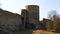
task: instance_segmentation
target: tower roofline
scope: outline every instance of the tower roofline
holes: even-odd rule
[[[38,5],[27,5],[26,7],[30,6],[34,6],[39,7]]]

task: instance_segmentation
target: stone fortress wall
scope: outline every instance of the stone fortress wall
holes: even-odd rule
[[[28,5],[27,4],[26,9],[22,9],[22,13],[21,14],[24,18],[24,24],[27,23],[31,23],[32,25],[32,23],[36,25],[36,28],[39,22],[39,6],[35,5]]]
[[[26,9],[22,9],[21,15],[10,12],[2,9],[0,9],[0,30],[6,32],[11,32],[18,31],[26,27],[27,26],[29,27],[27,28],[32,27],[33,23],[37,29],[38,28],[39,18],[39,6],[35,5],[29,5],[25,7],[27,8]],[[30,24],[30,25],[29,26],[29,24]],[[33,27],[34,27],[34,26],[33,25]]]

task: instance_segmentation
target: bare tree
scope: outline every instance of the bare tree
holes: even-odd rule
[[[48,22],[49,25],[46,25],[50,28],[52,28],[52,31],[56,31],[59,27],[58,28],[59,24],[58,26],[59,23],[57,22],[60,22],[60,17],[58,13],[57,14],[56,10],[53,10],[48,13],[48,18],[52,21],[54,22],[50,22],[53,24],[51,24]],[[52,25],[51,27],[49,26]]]
[[[48,13],[48,18],[51,20],[56,20],[54,19],[59,18],[59,16],[57,12],[55,11],[57,10],[53,10]]]

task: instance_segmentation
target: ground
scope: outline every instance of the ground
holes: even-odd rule
[[[18,32],[14,32],[6,33],[7,34],[60,34],[60,33],[49,32],[42,30],[23,30],[25,31]],[[5,33],[1,33],[4,34],[5,34]]]

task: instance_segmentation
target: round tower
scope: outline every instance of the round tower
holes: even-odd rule
[[[27,4],[26,9],[29,13],[29,18],[33,18],[39,20],[39,6],[37,5],[28,5]]]

